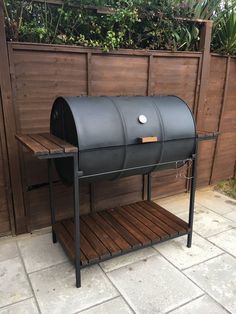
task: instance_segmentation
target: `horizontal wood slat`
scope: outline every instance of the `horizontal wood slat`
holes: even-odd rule
[[[78,148],[63,140],[49,133],[42,133],[44,134],[39,134],[42,136],[61,147],[64,151],[66,153],[70,153],[77,152],[78,150]]]
[[[16,139],[29,150],[36,156],[49,155],[47,154],[73,153],[78,151],[78,148],[48,133],[44,134],[34,134],[24,135],[16,134]]]
[[[81,216],[80,226],[81,232],[81,265],[84,266],[95,263],[99,261],[105,260],[117,255],[126,253],[133,249],[144,247],[156,243],[178,236],[188,233],[188,224],[179,218],[175,216],[153,202],[145,201],[102,211],[97,213]],[[53,227],[59,240],[70,258],[74,261],[75,255],[74,230],[75,229],[73,218],[56,223]],[[169,224],[174,228],[169,228],[167,233],[166,228]]]
[[[44,155],[49,154],[49,150],[43,146],[39,143],[34,140],[34,139],[27,135],[16,135],[16,139],[24,146],[29,150],[35,155]]]

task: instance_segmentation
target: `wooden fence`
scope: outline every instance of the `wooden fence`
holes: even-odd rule
[[[18,147],[14,137],[15,131],[23,134],[49,131],[49,119],[51,107],[55,97],[62,95],[137,95],[174,94],[184,99],[193,111],[197,121],[198,129],[210,131],[220,131],[221,135],[217,141],[201,143],[198,176],[198,185],[203,186],[234,176],[236,145],[235,136],[236,132],[235,123],[236,110],[235,106],[236,92],[236,58],[218,56],[209,54],[211,23],[205,23],[203,27],[200,52],[171,52],[131,50],[122,50],[104,53],[99,50],[65,46],[15,43],[4,44],[4,39],[0,43],[0,51],[4,57],[0,62],[2,111],[3,126],[0,130],[1,139],[0,154],[0,167],[2,167],[1,156],[5,156],[5,177],[0,176],[0,197],[6,204],[0,208],[0,232],[9,232],[15,224],[17,234],[50,224],[46,163],[33,158],[25,151]],[[140,200],[145,196],[145,176],[136,176],[114,181],[82,186],[81,194],[82,213]],[[153,197],[174,194],[188,189],[188,180],[176,177],[176,170],[153,173]],[[55,171],[54,178],[56,185],[58,216],[62,218],[71,215],[72,208],[71,189],[60,184]],[[6,198],[11,187],[13,204]],[[0,38],[4,37],[3,28],[0,24]]]

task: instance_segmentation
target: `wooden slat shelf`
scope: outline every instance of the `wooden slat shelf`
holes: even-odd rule
[[[81,216],[80,227],[81,265],[84,266],[105,260],[117,255],[123,254],[135,249],[140,248],[186,234],[189,232],[188,224],[152,201],[143,201],[135,203]],[[75,257],[74,228],[74,223],[72,218],[55,223],[53,228],[60,242],[64,248],[70,259],[74,261]]]
[[[78,152],[78,148],[66,142],[59,138],[58,138],[51,134],[47,133],[42,133],[44,134],[35,134],[23,135],[19,134],[15,135],[16,139],[28,149],[34,155],[39,157],[42,156],[54,154],[65,154],[74,153]]]

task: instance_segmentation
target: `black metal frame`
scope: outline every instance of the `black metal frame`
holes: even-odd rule
[[[48,171],[50,202],[51,217],[52,229],[52,237],[53,243],[57,243],[57,238],[53,227],[56,222],[56,214],[54,201],[54,197],[52,175],[52,160],[59,158],[73,158],[74,172],[73,190],[74,206],[75,228],[75,257],[76,279],[76,286],[77,288],[81,287],[81,277],[80,272],[81,268],[83,268],[80,264],[80,215],[79,192],[79,183],[80,179],[94,177],[104,175],[104,173],[102,173],[91,175],[83,175],[83,172],[78,170],[78,153],[77,152],[73,153],[66,153],[54,154],[38,156],[39,159],[48,159]],[[185,160],[181,160],[163,163],[159,163],[150,165],[129,168],[121,170],[117,170],[106,172],[105,174],[117,173],[124,172],[136,169],[143,169],[155,166],[159,166],[168,164],[181,162],[192,161],[191,168],[191,177],[190,175],[191,183],[190,192],[189,213],[188,226],[189,228],[187,240],[187,247],[191,248],[192,240],[194,209],[195,197],[196,185],[197,163],[198,145],[198,141],[208,140],[215,139],[218,135],[218,133],[208,133],[204,135],[199,135],[196,137],[195,152],[189,159]],[[147,176],[147,200],[151,200],[152,196],[152,178],[150,172]],[[124,253],[120,253],[119,255],[126,254]],[[171,238],[179,237],[179,235]],[[166,239],[169,240],[170,238]]]
[[[76,286],[77,288],[81,287],[81,277],[80,272],[81,268],[80,261],[80,215],[79,192],[79,183],[80,179],[101,175],[104,173],[87,176],[83,176],[83,174],[78,168],[78,152],[74,153],[67,153],[55,154],[39,156],[39,159],[47,159],[48,163],[49,194],[50,204],[51,217],[52,229],[52,237],[53,243],[57,243],[57,238],[53,227],[56,222],[56,212],[54,200],[54,193],[52,177],[52,160],[59,158],[73,158],[74,172],[73,194],[74,202],[75,231],[75,258],[76,280]],[[197,146],[197,140],[195,153],[188,161],[192,160],[191,183],[190,195],[189,214],[189,219],[188,223],[189,229],[187,242],[187,246],[191,248],[192,238],[193,225],[194,207],[195,194],[196,186],[196,168]],[[152,183],[152,178],[149,172],[147,183],[147,199],[151,201]],[[168,162],[164,163],[124,169],[121,171],[129,171],[135,169],[140,169],[147,168],[151,166],[162,165],[168,164]],[[114,171],[108,172],[106,174],[117,172],[121,172],[118,170]],[[180,160],[179,162],[186,162],[186,160]]]

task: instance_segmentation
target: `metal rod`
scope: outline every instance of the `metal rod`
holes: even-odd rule
[[[189,213],[189,217],[188,226],[190,230],[189,231],[187,241],[187,247],[191,248],[192,240],[193,225],[194,213],[195,194],[196,188],[196,183],[197,157],[197,152],[198,148],[197,141],[196,142],[195,154],[193,155],[192,162],[191,181],[190,196]]]
[[[150,173],[149,173],[147,177],[148,178],[147,183],[147,200],[150,201],[152,197],[152,177]]]
[[[50,209],[51,217],[52,233],[52,237],[53,243],[56,243],[57,241],[56,234],[53,228],[54,224],[56,223],[55,210],[54,198],[53,191],[52,171],[52,159],[48,159],[48,171],[49,189],[49,199]]]
[[[76,278],[76,286],[77,288],[81,287],[81,283],[80,264],[80,215],[79,194],[79,186],[78,165],[78,155],[76,152],[73,157],[74,169],[74,183],[73,187],[74,203],[74,207],[75,227],[75,258]]]
[[[176,168],[176,163],[180,163],[182,162],[183,164],[187,162],[188,161],[192,160],[192,158],[188,158],[184,160],[181,160],[173,161],[162,163],[158,163],[141,166],[127,168],[125,169],[121,169],[104,172],[90,175],[80,175],[81,180],[82,179],[96,177],[111,174],[115,174],[119,172],[123,172],[140,169],[143,169],[156,166],[160,166],[169,164],[173,164],[175,166],[174,169]]]

